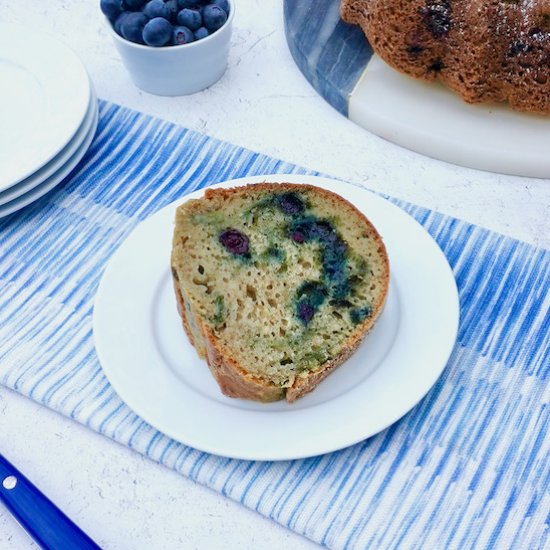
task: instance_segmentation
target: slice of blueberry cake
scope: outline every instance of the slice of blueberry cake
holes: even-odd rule
[[[309,185],[265,183],[227,189],[208,190],[202,199],[188,201],[177,209],[171,262],[174,286],[184,327],[198,354],[206,360],[223,393],[229,396],[268,402],[286,398],[290,403],[308,392],[353,353],[380,314],[387,294],[389,278],[389,263],[382,240],[372,224],[353,206],[337,194]]]

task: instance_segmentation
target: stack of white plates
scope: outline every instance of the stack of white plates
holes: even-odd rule
[[[21,26],[0,24],[0,217],[13,213],[41,197],[64,179],[75,167],[85,154],[95,133],[98,117],[97,100],[88,75],[80,60],[70,49],[49,35],[32,32]]]

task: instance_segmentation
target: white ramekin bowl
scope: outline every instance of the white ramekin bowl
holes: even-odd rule
[[[233,0],[228,0],[230,8],[228,19],[222,27],[207,37],[188,44],[176,46],[152,47],[127,41],[116,33],[107,19],[106,22],[117,50],[135,85],[148,93],[165,96],[175,96],[192,94],[207,88],[219,80],[226,70],[227,65],[235,6]]]

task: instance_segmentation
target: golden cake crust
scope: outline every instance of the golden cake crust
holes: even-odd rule
[[[341,0],[341,13],[343,21],[361,26],[375,52],[392,67],[410,76],[426,80],[437,80],[456,92],[467,102],[507,102],[513,109],[550,115],[550,0]]]

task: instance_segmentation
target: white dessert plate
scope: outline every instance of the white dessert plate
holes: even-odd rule
[[[50,35],[17,25],[1,23],[0,28],[0,148],[0,191],[4,190],[26,178],[48,162],[66,146],[76,133],[85,118],[90,100],[90,84],[86,70],[76,55],[66,46]]]
[[[399,208],[382,198],[362,188],[330,179],[292,175],[277,175],[247,178],[225,182],[213,187],[227,187],[263,181],[313,184],[336,192],[357,206],[377,227],[386,245],[390,259],[391,279],[387,304],[378,322],[354,355],[311,393],[291,405],[284,402],[265,404],[222,396],[205,362],[198,357],[182,328],[172,287],[169,263],[174,214],[177,205],[188,199],[202,197],[204,190],[194,192],[161,210],[137,227],[112,257],[103,275],[95,300],[93,324],[96,350],[105,374],[123,401],[152,426],[174,439],[197,449],[226,457],[254,460],[296,459],[335,451],[363,440],[383,430],[408,412],[429,390],[443,371],[456,339],[459,315],[458,293],[452,272],[441,250],[421,225]]]
[[[0,217],[4,217],[13,213],[21,209],[35,201],[57,186],[65,177],[67,177],[86,153],[94,137],[98,122],[98,109],[97,100],[93,92],[89,113],[85,123],[87,130],[77,147],[58,170],[45,177],[44,181],[39,181],[27,191],[4,203],[0,203]]]
[[[85,117],[75,136],[70,141],[54,158],[39,169],[30,176],[5,190],[0,192],[0,205],[4,205],[38,186],[61,169],[75,154],[79,149],[91,130],[94,119],[97,115],[97,98],[92,88],[88,109]]]

